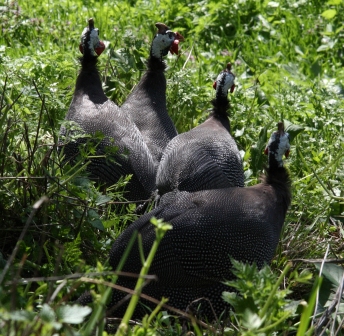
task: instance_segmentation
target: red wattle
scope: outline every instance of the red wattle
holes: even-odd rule
[[[216,91],[217,84],[216,80],[215,82],[214,80],[213,87]]]
[[[178,55],[178,50],[179,52],[178,48],[179,40],[174,40],[174,41],[171,46],[170,49],[171,54],[175,54]]]
[[[101,53],[105,50],[105,45],[101,40],[98,45],[95,49],[95,53],[96,52],[98,56],[102,54]]]
[[[264,154],[267,155],[268,155],[268,147],[266,147],[264,151]]]
[[[102,53],[105,49],[105,45],[101,40],[98,45],[95,49],[95,51],[98,56],[102,54]],[[80,53],[81,52],[83,55],[83,47],[81,43],[79,46]]]

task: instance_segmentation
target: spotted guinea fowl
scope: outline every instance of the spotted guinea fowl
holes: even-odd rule
[[[80,50],[83,54],[81,61],[81,69],[76,82],[74,96],[65,119],[66,121],[61,128],[59,141],[66,160],[72,163],[80,152],[78,146],[85,145],[88,140],[95,144],[96,150],[93,155],[99,158],[92,158],[87,168],[91,177],[108,186],[116,183],[121,176],[132,174],[132,178],[126,189],[125,197],[129,200],[138,200],[147,199],[155,188],[155,178],[156,166],[150,152],[145,143],[140,132],[129,116],[122,112],[117,105],[107,98],[103,91],[99,73],[96,65],[98,56],[104,48],[98,37],[98,29],[94,28],[94,21],[90,18],[89,25],[82,33]],[[100,132],[103,138],[98,141]],[[106,155],[106,159],[99,157]],[[119,148],[115,153],[114,148]]]
[[[230,89],[232,93],[234,89],[234,81],[235,77],[231,71],[231,66],[229,62],[226,69],[219,74],[214,85],[216,92],[216,98],[212,100],[213,107],[212,111],[208,119],[204,123],[185,133],[180,134],[170,141],[165,150],[158,168],[156,182],[159,193],[161,195],[174,190],[187,191],[193,191],[231,187],[235,186],[240,187],[244,187],[244,177],[242,160],[236,144],[230,133],[230,123],[228,118],[229,102],[227,95]]]
[[[230,257],[242,262],[255,263],[260,267],[271,261],[278,243],[280,234],[291,199],[289,174],[283,165],[282,156],[289,148],[288,136],[280,126],[278,133],[274,134],[268,145],[269,165],[261,183],[254,186],[242,188],[237,187],[190,192],[171,193],[173,197],[162,196],[163,204],[149,213],[144,215],[124,231],[115,242],[110,252],[110,266],[116,268],[134,231],[138,231],[141,236],[144,255],[147,256],[155,238],[155,228],[150,222],[151,217],[162,218],[174,227],[162,239],[148,273],[157,275],[158,281],[152,282],[143,288],[143,293],[159,300],[163,297],[169,298],[168,304],[184,311],[192,301],[201,298],[208,298],[217,316],[228,306],[221,298],[221,293],[229,288],[222,281],[233,279]],[[139,273],[142,265],[138,246],[136,242],[122,270],[126,272]],[[129,278],[120,277],[116,284],[133,289],[136,282]],[[201,307],[203,316],[211,320],[214,316],[208,303],[202,302]],[[115,305],[126,295],[114,289],[110,307]],[[112,312],[113,316],[121,317],[126,307],[122,306]],[[139,305],[133,318],[142,318],[145,312]],[[141,300],[151,308],[155,307],[149,301]],[[165,197],[170,200],[164,202]]]
[[[184,39],[178,32],[172,32],[164,23],[156,23],[158,31],[152,42],[150,53],[147,63],[147,70],[138,84],[121,107],[123,113],[128,114],[134,122],[140,131],[157,165],[160,161],[163,151],[170,140],[177,135],[176,129],[171,119],[168,114],[166,106],[166,79],[164,73],[166,65],[162,57],[167,55],[168,51],[178,54],[178,42]]]

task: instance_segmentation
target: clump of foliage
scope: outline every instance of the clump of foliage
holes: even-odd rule
[[[71,100],[78,70],[78,47],[80,35],[89,17],[93,17],[107,48],[98,61],[106,95],[121,105],[142,75],[156,21],[165,22],[184,36],[181,55],[167,57],[168,110],[179,131],[187,131],[206,119],[213,95],[212,82],[229,60],[233,65],[237,87],[231,97],[231,128],[242,154],[247,186],[257,183],[266,159],[261,152],[267,138],[279,120],[283,118],[293,138],[291,156],[287,163],[293,183],[293,200],[271,269],[236,268],[239,279],[234,285],[240,295],[230,301],[237,310],[230,316],[234,330],[194,324],[195,333],[215,333],[255,332],[275,323],[287,315],[287,302],[307,302],[311,308],[313,298],[316,310],[298,308],[273,330],[290,334],[311,332],[310,325],[318,332],[341,334],[343,324],[341,286],[342,265],[313,267],[325,257],[335,263],[343,259],[344,219],[344,123],[344,55],[343,40],[344,4],[341,0],[317,1],[288,0],[282,1],[233,1],[228,3],[209,0],[197,1],[94,1],[68,0],[32,2],[5,0],[0,7],[0,163],[0,269],[6,269],[0,282],[0,331],[5,327],[8,334],[21,333],[23,324],[28,323],[32,326],[22,333],[28,335],[53,334],[86,334],[92,331],[85,321],[89,309],[77,308],[71,303],[90,283],[91,291],[96,290],[95,301],[103,304],[107,287],[104,282],[115,282],[114,274],[108,274],[106,261],[111,244],[126,226],[137,217],[134,204],[126,202],[124,190],[128,177],[104,192],[88,179],[85,169],[86,158],[92,152],[92,148],[85,149],[76,166],[63,165],[57,150],[59,130]],[[172,318],[163,312],[155,312],[150,318],[146,318],[133,332],[137,334],[153,334],[157,329],[161,334],[180,335],[182,330],[180,323],[170,324]],[[268,292],[273,287],[278,298],[264,314],[259,313]],[[244,275],[259,288],[260,298],[243,285]],[[323,283],[301,281],[310,271],[323,277]],[[91,316],[98,333],[104,331],[104,321]],[[253,306],[249,315],[239,308],[246,302],[246,294]],[[290,272],[282,273],[291,259],[295,264]],[[274,287],[275,279],[280,279],[283,273],[283,286]],[[257,314],[261,325],[255,329],[247,321],[258,323]],[[88,272],[92,282],[83,277]]]

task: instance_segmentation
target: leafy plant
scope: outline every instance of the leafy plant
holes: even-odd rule
[[[223,299],[233,307],[232,319],[235,323],[236,329],[240,335],[269,335],[275,332],[290,331],[296,329],[293,325],[293,318],[295,318],[297,309],[302,302],[288,299],[288,295],[292,292],[289,288],[280,289],[281,284],[290,269],[291,265],[287,265],[279,277],[271,271],[270,267],[266,266],[259,271],[255,265],[249,265],[232,260],[233,268],[233,272],[236,276],[237,280],[225,282],[227,285],[235,289],[235,292],[223,292]],[[289,279],[294,284],[297,282],[308,282],[311,278],[311,274],[306,272],[302,274],[294,272]]]

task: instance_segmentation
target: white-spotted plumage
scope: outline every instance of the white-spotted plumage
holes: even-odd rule
[[[99,35],[99,29],[97,28],[93,28],[85,27],[81,35],[81,44],[82,46],[87,44],[89,48],[91,55],[96,57],[97,56],[98,56],[95,50],[95,48],[99,46],[100,42]],[[86,42],[87,36],[87,34],[90,30],[91,29],[89,40],[90,41]]]
[[[176,191],[163,196],[159,206],[130,225],[115,241],[110,252],[109,262],[112,268],[116,269],[125,252],[134,232],[138,231],[141,240],[135,242],[121,271],[138,274],[142,266],[142,253],[147,256],[156,238],[155,226],[149,222],[152,217],[161,218],[172,225],[173,229],[168,231],[161,241],[150,268],[150,274],[157,276],[157,281],[151,281],[141,292],[160,301],[164,297],[169,299],[168,304],[173,307],[185,311],[189,304],[195,300],[205,298],[209,299],[211,305],[205,300],[199,301],[202,315],[210,321],[220,316],[223,311],[231,308],[222,298],[222,292],[234,290],[224,284],[224,280],[232,280],[236,277],[231,271],[232,266],[230,258],[247,263],[256,263],[259,268],[271,261],[279,240],[280,234],[291,199],[289,175],[287,169],[278,166],[274,155],[272,155],[262,183],[241,189],[236,187],[189,192]],[[108,308],[112,309],[111,316],[122,317],[126,309],[125,294],[115,288]],[[115,284],[134,290],[136,283],[136,279],[120,276]],[[140,319],[147,313],[142,305],[138,305],[132,317]],[[277,136],[270,143],[270,148],[277,148],[281,145]],[[90,295],[79,298],[79,303],[88,303]],[[156,305],[142,299],[143,303],[153,309]]]
[[[229,102],[227,96],[228,92],[234,85],[234,80],[235,76],[231,73],[228,64],[227,69],[221,72],[217,78],[214,87],[216,86],[216,96],[212,103],[214,106],[209,118],[203,123],[187,132],[180,134],[170,141],[164,152],[158,168],[156,182],[157,187],[160,195],[175,190],[196,191],[200,190],[224,188],[233,186],[240,187],[244,187],[244,176],[242,160],[237,146],[230,133],[230,124],[228,117]]]
[[[175,38],[177,37],[178,41],[184,39],[180,34],[172,32],[165,24],[159,22],[155,25],[158,29],[157,33],[155,36],[150,47],[150,54],[147,63],[147,70],[142,76],[140,81],[121,107],[122,111],[131,118],[140,131],[151,153],[157,167],[158,166],[164,149],[171,139],[177,135],[176,129],[168,113],[166,105],[166,84],[165,71],[166,65],[162,57],[166,55],[169,51],[178,52],[178,48],[175,48]]]
[[[282,122],[278,123],[278,130],[272,133],[265,149],[265,153],[269,155],[269,163],[271,159],[270,160],[271,155],[274,155],[274,159],[279,167],[283,167],[283,156],[284,154],[287,158],[288,157],[290,149],[290,138],[288,133],[284,131],[284,125]]]
[[[133,175],[126,187],[124,197],[132,201],[148,199],[155,189],[155,181],[156,165],[139,129],[127,114],[105,96],[97,67],[97,54],[96,49],[99,43],[98,31],[94,26],[94,20],[90,18],[88,27],[83,30],[81,48],[83,55],[81,59],[81,70],[78,76],[72,101],[65,119],[67,122],[61,125],[59,142],[65,156],[65,160],[73,164],[80,151],[79,146],[86,146],[87,141],[93,144],[94,154],[87,168],[91,178],[107,186],[113,186],[122,176]],[[70,121],[78,125],[78,130],[69,128]],[[101,139],[96,133],[104,135]]]
[[[176,36],[174,32],[167,30],[166,32],[162,33],[158,33],[154,38],[151,48],[151,55],[161,60],[163,56],[166,56],[170,48],[174,41]]]
[[[232,72],[228,71],[222,71],[218,76],[216,80],[216,94],[220,94],[222,96],[227,96],[229,89],[231,89],[232,88],[234,84],[235,76]]]

